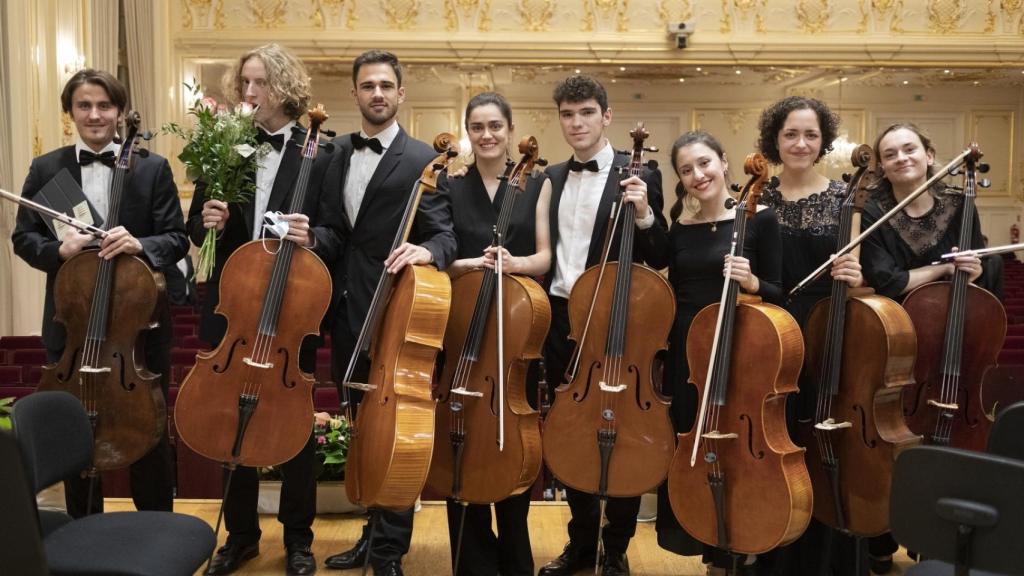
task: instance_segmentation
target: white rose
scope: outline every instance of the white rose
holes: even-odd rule
[[[249,117],[253,114],[255,110],[252,104],[244,101],[237,104],[235,108],[235,112],[245,117]]]

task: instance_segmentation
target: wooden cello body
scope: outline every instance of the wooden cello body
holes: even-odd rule
[[[913,382],[913,368],[917,347],[914,327],[907,312],[895,301],[875,294],[868,288],[849,289],[845,281],[833,281],[831,297],[820,300],[811,311],[805,326],[806,369],[817,390],[816,409],[812,420],[799,422],[798,434],[801,444],[807,448],[807,464],[814,490],[814,517],[828,526],[859,536],[877,536],[889,530],[889,497],[892,473],[896,457],[902,450],[920,443],[920,437],[913,434],[904,422],[901,395],[903,388]],[[852,162],[858,169],[850,180],[839,218],[839,245],[846,245],[852,234],[860,232],[860,216],[874,170],[871,146],[863,145],[853,152]]]
[[[696,430],[681,435],[669,473],[669,492],[672,508],[684,529],[700,541],[735,552],[751,554],[762,553],[793,541],[805,530],[811,516],[812,493],[803,450],[792,443],[786,425],[785,411],[786,395],[797,391],[796,383],[803,357],[802,337],[798,324],[783,308],[753,298],[737,305],[734,353],[729,371],[729,398],[718,413],[716,430],[723,434],[737,434],[736,438],[714,439],[709,431],[704,441],[715,445],[713,450],[701,450],[696,467],[690,467],[689,458],[694,442],[699,440]],[[692,323],[687,340],[687,356],[693,383],[706,378],[719,304],[713,304],[700,311]],[[720,538],[719,514],[724,514],[726,546]],[[715,498],[719,476],[722,480],[722,508]],[[709,452],[714,454],[714,460],[709,462]],[[702,390],[697,401],[704,400]]]
[[[287,240],[257,240],[241,246],[226,260],[221,275],[221,295],[216,312],[227,318],[226,334],[216,349],[197,355],[196,363],[181,384],[176,402],[175,423],[179,437],[194,451],[216,461],[253,467],[277,465],[292,459],[307,444],[313,427],[313,377],[299,369],[299,352],[305,336],[318,334],[320,323],[331,301],[331,277],[325,265],[312,251]],[[310,127],[302,150],[302,163],[290,205],[291,213],[302,212],[314,159],[317,155],[320,126],[328,118],[321,105],[310,113]]]
[[[448,275],[428,266],[407,266],[399,275],[370,354],[371,362],[368,381],[376,387],[366,392],[359,406],[355,423],[358,433],[351,438],[346,475],[346,492],[350,499],[368,508],[407,509],[413,505],[426,480],[433,450],[434,416],[435,405],[430,391],[436,355],[441,348],[449,312],[451,287]]]
[[[889,531],[889,497],[893,467],[899,452],[919,444],[921,439],[907,427],[902,410],[902,391],[913,382],[913,370],[917,341],[910,317],[899,304],[883,296],[867,294],[849,297],[846,303],[846,321],[838,392],[828,400],[831,404],[830,417],[837,423],[849,422],[851,426],[838,432],[843,436],[835,441],[818,437],[824,434],[836,434],[814,429],[817,421],[800,425],[802,443],[807,449],[807,463],[814,490],[814,517],[826,525],[861,536],[874,536]],[[823,343],[829,319],[830,300],[826,299],[816,304],[806,324],[807,368],[820,375],[828,354]],[[834,486],[832,465],[837,467],[838,486]]]
[[[917,329],[918,353],[914,372],[915,385],[904,390],[904,413],[910,428],[916,433],[923,435],[927,443],[984,451],[991,423],[982,402],[982,385],[987,368],[996,364],[1006,333],[1006,313],[1000,301],[988,291],[969,282],[966,271],[956,270],[951,281],[932,282],[912,290],[902,303]],[[965,179],[959,246],[962,250],[971,250],[975,219],[976,173],[988,169],[978,163],[982,153],[973,143],[966,158]]]
[[[350,500],[368,508],[404,510],[412,507],[426,482],[433,451],[435,406],[431,392],[436,356],[443,344],[451,300],[451,284],[447,274],[425,264],[404,267],[396,276],[383,270],[348,367],[343,377],[343,405],[352,425],[346,471],[346,491]],[[392,247],[391,253],[408,239],[422,193],[436,191],[437,175],[459,154],[452,135],[444,133],[435,138],[434,149],[442,154],[425,168],[411,193]],[[367,352],[371,361],[366,383],[352,382],[356,362]],[[349,388],[363,390],[363,396],[354,415]]]
[[[445,341],[445,349],[455,351],[445,363],[441,378],[443,388],[437,395],[439,407],[436,420],[435,447],[428,484],[434,489],[468,503],[489,504],[523,492],[531,487],[540,471],[542,459],[538,413],[530,407],[526,395],[525,380],[529,362],[540,357],[551,319],[550,305],[542,287],[530,278],[507,274],[504,278],[505,351],[505,403],[499,404],[496,347],[496,305],[490,307],[482,334],[479,359],[469,367],[462,367],[466,374],[460,375],[459,355],[473,319],[473,306],[452,305]],[[452,282],[452,303],[474,303],[488,271],[471,271]],[[450,435],[461,430],[463,435],[459,489],[455,491],[456,456],[450,444]],[[450,385],[463,379],[473,384],[471,389],[484,393],[479,397],[452,395]],[[496,443],[499,409],[505,412],[506,430],[504,448],[499,450]],[[450,402],[461,402],[461,416],[451,410]]]
[[[530,362],[539,358],[551,321],[550,305],[544,289],[533,279],[496,270],[472,270],[452,282],[452,306],[445,338],[445,358],[438,391],[434,455],[428,479],[429,486],[459,502],[482,504],[497,502],[530,489],[539,474],[542,460],[539,415],[529,404],[526,394],[526,379]],[[496,195],[503,198],[495,227],[495,245],[502,246],[509,232],[515,202],[535,164],[542,164],[536,139],[528,136],[518,145],[523,157],[517,164],[509,163]]]
[[[556,388],[555,400],[544,422],[544,458],[550,470],[564,484],[586,493],[598,493],[601,481],[601,453],[598,446],[598,433],[607,426],[606,410],[614,409],[616,438],[608,464],[607,495],[614,497],[638,496],[656,487],[664,481],[673,452],[673,430],[668,414],[669,401],[652,387],[654,355],[665,347],[674,316],[675,297],[670,285],[659,273],[644,265],[609,261],[602,279],[601,268],[593,267],[584,272],[574,284],[570,298],[569,316],[571,328],[570,338],[583,344],[578,353],[580,368],[573,381]],[[628,324],[625,328],[621,360],[607,361],[608,327],[613,324],[613,301],[615,297],[615,281],[622,266],[630,267]],[[597,293],[587,337],[582,336],[587,326],[591,297]],[[615,386],[625,382],[629,387],[620,392],[606,392],[601,386]]]
[[[577,343],[569,381],[555,390],[555,400],[544,422],[543,451],[547,466],[560,481],[577,490],[599,496],[603,504],[607,497],[637,497],[663,483],[673,451],[673,429],[668,413],[670,400],[654,389],[653,369],[655,353],[667,347],[667,339],[675,314],[675,294],[666,279],[651,268],[632,262],[635,206],[624,202],[613,221],[622,226],[618,262],[608,262],[607,250],[603,263],[585,270],[572,287],[568,305],[571,338]],[[631,134],[634,142],[628,175],[641,175],[643,144],[648,135],[641,122]],[[607,245],[610,249],[614,226]]]
[[[94,447],[93,467],[100,471],[122,468],[135,462],[155,447],[166,429],[166,406],[158,375],[149,372],[143,364],[145,332],[155,327],[165,288],[163,274],[153,270],[139,257],[122,254],[110,260],[99,258],[97,250],[85,250],[66,261],[56,275],[54,286],[55,320],[63,324],[67,334],[63,354],[56,364],[44,366],[38,389],[67,391],[80,399],[93,424]],[[116,163],[111,184],[109,215],[106,228],[117,227],[123,189],[141,121],[137,113],[131,112],[125,116],[128,131]]]
[[[783,309],[753,296],[738,297],[739,285],[734,279],[726,281],[721,302],[703,308],[693,320],[687,338],[687,359],[691,368],[691,383],[706,383],[697,393],[701,409],[695,429],[678,435],[678,444],[669,470],[668,489],[672,509],[683,528],[696,539],[735,554],[759,554],[796,540],[809,523],[812,507],[811,485],[802,449],[793,444],[788,433],[785,414],[786,395],[795,392],[804,352],[801,332],[795,320]],[[745,171],[754,176],[743,191],[734,222],[735,253],[741,253],[748,214],[752,216],[769,169],[764,158],[756,154],[747,157]]]

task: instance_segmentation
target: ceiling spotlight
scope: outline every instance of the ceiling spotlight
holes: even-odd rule
[[[679,82],[682,83],[686,82],[685,81],[685,78],[681,78],[683,77],[679,78]]]
[[[696,71],[698,72],[701,72],[702,70],[702,68],[700,67],[696,67]]]
[[[907,80],[905,80],[901,83],[904,85],[908,85],[909,83],[909,81]]]
[[[580,74],[581,72],[581,70],[580,69],[576,69],[574,70],[575,74]]]
[[[627,69],[623,66],[621,66],[620,65],[619,70],[624,72]]]
[[[840,78],[840,82],[846,82],[848,79],[848,77],[844,77],[846,76]]]
[[[735,72],[735,74],[739,75],[742,74],[742,71],[738,69],[736,69]]]
[[[979,81],[975,81],[974,80],[973,85],[977,86],[981,84],[980,83]]]
[[[944,69],[943,73],[946,74],[950,74],[951,72],[952,71],[948,69]]]

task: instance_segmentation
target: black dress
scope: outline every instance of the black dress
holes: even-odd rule
[[[687,334],[694,318],[704,307],[720,301],[723,284],[724,257],[729,251],[732,241],[733,219],[715,222],[715,229],[708,223],[684,225],[677,221],[672,223],[669,233],[669,252],[666,257],[669,268],[669,278],[676,295],[676,316],[669,339],[669,348],[665,364],[664,393],[672,397],[671,416],[677,432],[686,432],[693,428],[697,411],[697,387],[688,383],[690,372],[686,357]],[[760,279],[759,294],[766,302],[779,303],[782,294],[781,287],[782,254],[778,223],[772,209],[765,209],[758,212],[748,223],[743,255],[750,261],[751,271]],[[701,554],[705,547],[683,531],[671,508],[665,482],[659,489],[657,528],[659,546],[685,556]]]
[[[493,532],[490,506],[477,504],[461,505],[449,498],[447,504],[452,560],[454,564],[462,514],[465,512],[458,575],[471,576],[532,576],[535,570],[527,523],[531,492],[527,491],[494,504],[498,535]],[[448,191],[452,206],[454,229],[458,242],[457,259],[480,257],[486,248],[492,244],[495,225],[505,196],[500,186],[492,202],[478,169],[473,165],[462,178],[439,178],[438,187]],[[518,192],[503,245],[514,256],[527,256],[536,253],[536,207],[542,187],[547,178],[544,173],[529,176],[524,192]],[[526,377],[527,397],[533,405],[536,396],[536,368],[532,365]]]
[[[934,201],[932,209],[920,217],[910,217],[904,210],[898,213],[864,242],[862,256],[865,277],[876,292],[899,301],[903,299],[903,291],[909,280],[909,271],[930,264],[959,244],[963,217],[963,198],[952,189],[934,190],[930,192]],[[867,228],[898,203],[890,190],[880,190],[866,203],[862,221],[863,227]],[[983,258],[983,273],[974,283],[999,295],[1002,291],[1002,275],[991,273],[992,268],[987,263],[988,258]],[[985,245],[978,216],[976,211],[973,216],[973,233],[970,246],[958,246],[962,250],[981,248]]]

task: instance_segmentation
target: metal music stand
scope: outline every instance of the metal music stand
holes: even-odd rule
[[[979,576],[991,573],[1006,574],[1024,574],[1024,548],[1020,544],[1024,528],[1024,499],[1020,495],[1024,480],[1024,462],[995,455],[937,446],[923,446],[908,449],[899,455],[894,469],[891,508],[892,534],[899,543],[930,559],[909,569],[907,576],[930,576],[934,575]]]

